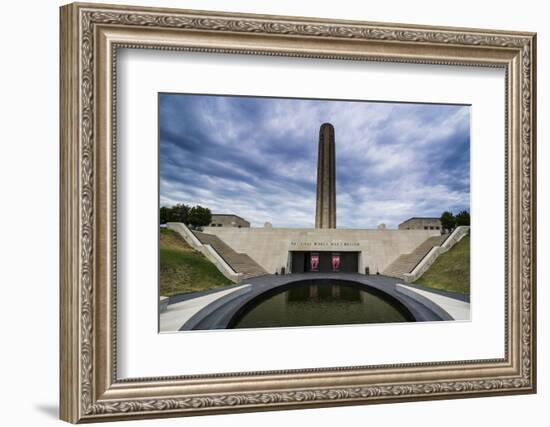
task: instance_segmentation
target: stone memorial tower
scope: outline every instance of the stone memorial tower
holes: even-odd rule
[[[335,179],[336,175],[335,166],[335,134],[333,125],[329,123],[325,123],[321,125],[319,133],[318,160],[317,177],[316,210],[316,215],[315,228],[336,228],[336,196]]]

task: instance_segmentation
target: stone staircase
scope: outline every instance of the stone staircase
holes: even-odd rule
[[[387,267],[381,274],[405,280],[404,274],[411,272],[417,265],[430,251],[435,246],[439,246],[447,239],[448,235],[444,235],[442,236],[435,236],[429,238],[417,247],[410,253],[406,254],[400,256]]]
[[[249,256],[246,254],[238,253],[218,237],[214,235],[197,231],[193,231],[193,233],[202,244],[211,246],[219,255],[235,272],[243,275],[242,278],[245,279],[268,274],[264,269]]]

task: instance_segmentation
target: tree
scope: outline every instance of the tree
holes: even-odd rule
[[[444,211],[446,212],[443,212],[440,219],[442,227],[442,229],[448,231],[452,231],[456,226],[456,219],[454,215],[450,212],[448,211]]]
[[[165,224],[170,221],[171,209],[171,208],[163,206],[163,207],[160,208],[160,224]]]
[[[164,206],[160,208],[160,223],[164,224],[168,222],[176,222],[187,223],[190,207],[184,204],[179,203],[172,207],[168,207]]]
[[[188,223],[195,228],[205,226],[211,223],[212,216],[210,209],[198,205],[191,208],[188,215]]]
[[[457,214],[456,217],[456,225],[459,226],[469,226],[470,224],[470,215],[468,211],[467,210],[463,210]]]
[[[190,207],[187,205],[179,203],[180,204],[177,204],[171,208],[170,221],[173,222],[178,222],[182,223],[187,224],[189,220],[188,216],[189,218]]]

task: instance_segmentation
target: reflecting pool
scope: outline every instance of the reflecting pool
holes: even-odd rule
[[[230,327],[235,328],[251,328],[297,326],[333,325],[402,322],[413,321],[413,317],[399,302],[379,291],[358,286],[352,282],[328,279],[296,282],[284,288],[259,297],[251,302],[239,313],[232,320]]]

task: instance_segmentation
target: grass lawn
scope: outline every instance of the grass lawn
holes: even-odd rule
[[[470,295],[470,236],[467,235],[451,249],[447,252],[439,256],[429,269],[414,283],[416,284],[437,289],[455,292]]]
[[[193,292],[222,287],[233,283],[228,279],[201,253],[191,248],[179,234],[172,230],[168,229],[160,229],[160,295],[165,296],[171,296],[176,294]]]

